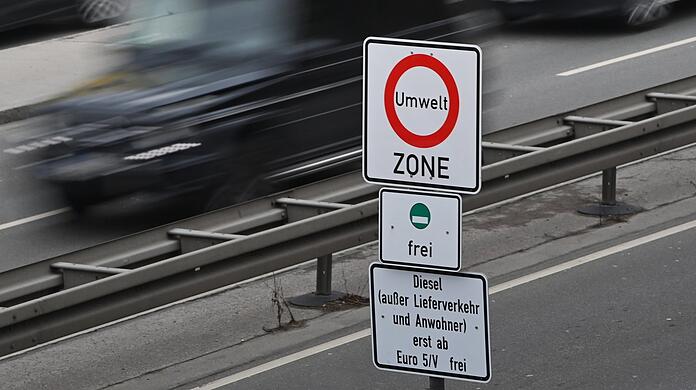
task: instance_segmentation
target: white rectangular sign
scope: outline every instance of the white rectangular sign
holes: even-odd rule
[[[394,189],[380,189],[379,222],[380,259],[382,262],[454,270],[459,270],[461,263],[461,225],[462,201],[459,195],[439,193],[422,192]]]
[[[491,378],[488,303],[488,284],[484,275],[443,271],[426,271],[407,267],[374,263],[370,267],[373,360],[378,369],[408,372],[431,376],[485,382]]]
[[[364,44],[364,61],[363,176],[368,183],[435,189],[474,194],[481,189],[481,50],[477,46],[446,43],[378,38],[368,38]]]

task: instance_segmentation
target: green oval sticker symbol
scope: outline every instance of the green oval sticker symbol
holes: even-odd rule
[[[421,203],[416,203],[411,207],[410,212],[410,221],[414,227],[420,230],[427,228],[430,222],[431,218],[430,211],[427,206]]]

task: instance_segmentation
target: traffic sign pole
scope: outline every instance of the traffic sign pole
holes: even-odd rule
[[[445,380],[444,378],[434,377],[429,377],[429,390],[445,390]]]

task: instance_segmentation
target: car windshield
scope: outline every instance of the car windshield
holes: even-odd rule
[[[239,57],[264,55],[287,46],[295,37],[294,29],[297,24],[294,15],[295,1],[291,0],[148,0],[133,4],[135,17],[146,19],[142,26],[130,42],[138,45],[165,46],[176,46],[185,47],[190,46],[205,47],[207,51]]]

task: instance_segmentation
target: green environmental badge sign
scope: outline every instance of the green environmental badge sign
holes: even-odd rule
[[[422,230],[427,228],[430,223],[431,215],[430,211],[426,205],[422,203],[416,203],[411,207],[410,212],[410,220],[412,225],[417,229]]]
[[[459,270],[461,265],[461,197],[455,194],[426,192],[401,189],[389,189],[383,188],[380,192],[380,203],[379,216],[380,262],[454,270]]]

